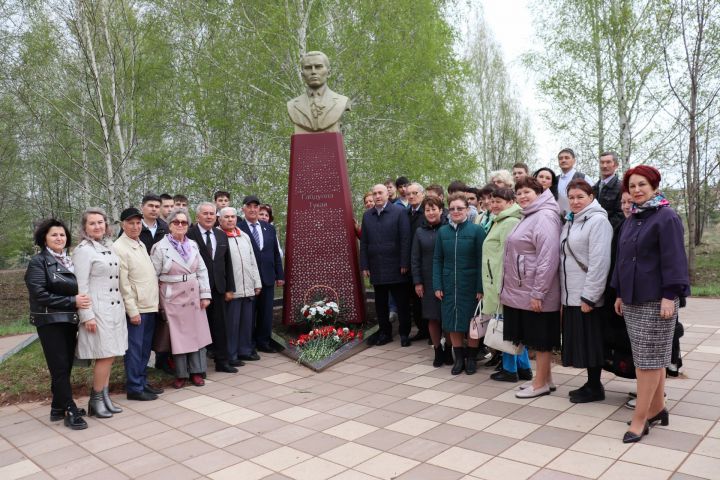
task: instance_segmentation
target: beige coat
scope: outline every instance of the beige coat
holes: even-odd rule
[[[128,344],[124,303],[119,289],[119,259],[112,249],[112,241],[105,244],[84,239],[74,250],[72,256],[79,293],[89,294],[92,304],[91,308],[78,310],[81,324],[94,319],[97,325],[96,333],[89,333],[81,326],[78,333],[77,356],[82,359],[91,359],[106,358],[124,355]]]
[[[132,318],[142,313],[158,312],[159,298],[158,279],[150,257],[143,243],[138,240],[133,240],[124,234],[114,242],[114,250],[120,260],[120,275],[119,284],[127,315]]]
[[[236,290],[233,294],[233,298],[255,297],[255,289],[262,289],[262,284],[254,253],[251,242],[248,235],[243,232],[240,236],[232,237],[228,236],[229,247],[233,269]]]

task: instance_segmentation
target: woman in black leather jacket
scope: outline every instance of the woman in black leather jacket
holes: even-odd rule
[[[64,420],[65,425],[76,430],[87,428],[87,424],[83,418],[85,411],[78,408],[72,398],[72,390],[70,376],[76,347],[79,317],[78,319],[77,308],[89,308],[91,303],[88,294],[78,294],[78,287],[72,262],[66,251],[66,247],[71,243],[71,235],[67,228],[61,221],[50,218],[41,222],[34,234],[34,242],[42,250],[30,260],[25,276],[25,281],[29,292],[30,312],[30,322],[36,326],[51,377],[51,388],[53,396],[51,407],[50,421]]]

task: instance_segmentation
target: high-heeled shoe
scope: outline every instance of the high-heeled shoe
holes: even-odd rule
[[[648,419],[648,423],[652,425],[659,421],[661,426],[669,426],[669,413],[667,409],[663,408],[658,414]]]
[[[649,433],[650,425],[648,421],[646,421],[643,430],[640,434],[636,434],[631,431],[627,431],[624,435],[623,439],[623,443],[635,443],[640,441],[642,437]]]
[[[665,407],[658,414],[650,418],[646,421],[653,427],[656,422],[660,422],[660,426],[669,426],[669,413]],[[631,423],[631,421],[626,422],[629,426]]]
[[[123,412],[123,409],[115,405],[112,401],[109,395],[109,387],[106,386],[102,389],[101,394],[107,410],[114,414],[121,413]]]

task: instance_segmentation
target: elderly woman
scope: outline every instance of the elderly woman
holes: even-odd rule
[[[422,316],[428,323],[429,334],[434,348],[435,355],[433,364],[436,368],[442,366],[447,355],[443,351],[441,343],[441,304],[439,299],[432,295],[433,259],[437,234],[441,226],[447,223],[447,219],[443,212],[444,204],[438,197],[429,197],[423,200],[421,207],[424,213],[424,219],[413,237],[411,253],[411,269],[415,291],[422,304]]]
[[[540,183],[544,190],[550,190],[556,200],[557,200],[558,196],[558,178],[554,171],[547,167],[542,167],[534,172],[533,176]]]
[[[481,227],[468,221],[468,202],[463,193],[453,193],[449,198],[450,223],[439,228],[435,245],[433,264],[433,288],[435,297],[441,301],[441,313],[443,330],[449,333],[453,347],[455,362],[451,372],[454,376],[464,371],[469,375],[476,373],[476,361],[479,339],[467,339],[467,353],[463,345],[469,327],[469,323],[478,302],[482,297],[482,282],[480,266],[482,262],[482,246],[485,234]]]
[[[250,238],[237,227],[237,210],[232,207],[225,207],[220,212],[219,222],[222,229],[227,235],[232,263],[235,286],[232,299],[225,304],[226,313],[225,318],[227,326],[228,356],[230,365],[235,366],[243,365],[241,358],[251,359],[260,358],[257,354],[253,353],[252,336],[254,301],[255,296],[259,295],[262,289],[261,280]]]
[[[515,187],[516,199],[522,210],[523,218],[506,239],[503,263],[503,283],[500,295],[500,302],[503,306],[504,324],[504,339],[523,345],[536,351],[536,376],[530,385],[514,394],[519,398],[530,398],[549,394],[554,388],[550,375],[552,351],[560,348],[560,287],[558,273],[560,244],[559,239],[562,226],[558,205],[550,191],[544,189],[535,178],[527,177],[518,181]]]
[[[581,387],[568,393],[572,403],[583,403],[605,400],[604,389],[600,379],[604,358],[604,324],[609,322],[604,309],[604,295],[610,266],[613,231],[606,212],[594,197],[592,188],[583,178],[569,182],[567,189],[567,196],[570,208],[561,236],[560,268],[561,298],[563,315],[562,330],[562,366],[587,369],[588,381]]]
[[[174,208],[167,217],[170,233],[153,246],[150,256],[159,279],[160,291],[160,307],[167,319],[170,332],[171,348],[175,365],[176,379],[173,386],[178,389],[184,387],[188,377],[194,386],[204,386],[203,377],[207,369],[205,347],[212,342],[206,313],[204,311],[212,299],[207,269],[198,249],[197,243],[187,237],[189,222],[189,215],[186,208]]]
[[[78,336],[77,357],[81,359],[94,359],[93,382],[87,414],[101,418],[111,418],[114,413],[121,413],[122,409],[114,405],[109,396],[109,382],[112,365],[115,357],[124,355],[128,346],[128,335],[126,323],[124,303],[119,288],[119,259],[113,251],[112,234],[105,211],[99,208],[88,208],[81,216],[81,235],[83,239],[71,255],[78,284],[78,292],[89,294],[92,304],[89,308],[79,308],[79,317],[81,325]]]
[[[89,309],[91,305],[90,297],[86,294],[79,294],[74,265],[66,250],[71,241],[71,233],[62,221],[51,218],[41,221],[34,234],[34,243],[42,250],[31,259],[25,274],[25,281],[29,292],[30,312],[30,322],[36,327],[51,378],[52,400],[50,414],[50,421],[64,420],[65,426],[74,430],[87,429],[87,424],[82,417],[85,413],[84,409],[79,409],[73,400],[70,376],[77,342],[78,320],[77,308]]]
[[[506,188],[501,188],[492,192],[490,207],[493,217],[490,229],[483,245],[482,257],[484,260],[482,266],[483,288],[483,302],[481,314],[488,321],[493,314],[502,313],[499,301],[499,294],[503,279],[503,254],[507,237],[521,220],[521,209],[514,201],[515,195],[513,190]],[[497,381],[514,382],[532,379],[532,372],[529,359],[526,347],[520,355],[502,352],[502,369],[492,374],[490,378]]]
[[[632,197],[632,216],[623,224],[618,241],[616,262],[611,284],[617,290],[616,313],[624,316],[631,344],[637,379],[637,395],[636,406],[630,427],[623,439],[624,443],[638,442],[649,430],[649,425],[659,421],[664,425],[669,424],[669,415],[664,403],[665,368],[670,364],[673,335],[677,318],[680,298],[690,296],[687,259],[684,247],[684,234],[682,222],[678,216],[669,206],[669,202],[658,190],[661,177],[660,172],[652,166],[640,165],[626,171],[623,180],[623,187]]]
[[[514,182],[512,175],[509,170],[502,170],[492,171],[490,174],[490,183],[494,184],[498,188],[513,188]]]

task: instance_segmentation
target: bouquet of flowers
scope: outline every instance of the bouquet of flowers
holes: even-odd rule
[[[337,303],[326,298],[305,305],[301,308],[300,312],[302,316],[312,329],[313,328],[326,323],[334,323],[339,313],[339,307]]]
[[[307,334],[302,334],[296,339],[290,341],[290,344],[296,346],[300,351],[298,361],[313,362],[323,359],[330,355],[345,344],[355,339],[362,339],[362,330],[355,331],[345,327],[325,326],[311,329]]]

